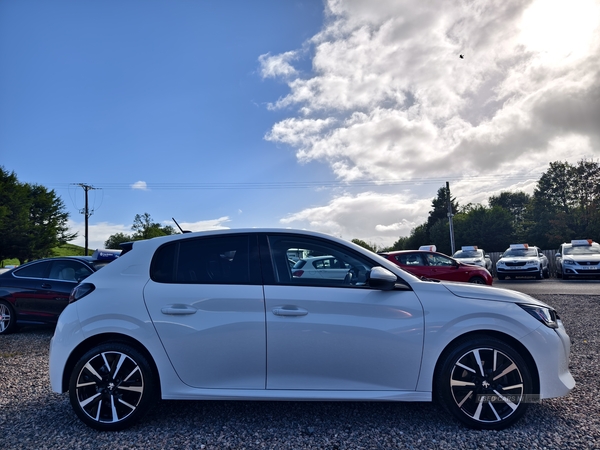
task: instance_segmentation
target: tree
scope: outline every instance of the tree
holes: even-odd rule
[[[430,234],[433,227],[440,221],[448,221],[448,197],[450,193],[446,187],[442,187],[438,189],[437,197],[433,199],[432,204],[433,209],[429,212],[429,216],[426,225],[427,236],[430,241],[434,240]],[[453,213],[456,213],[459,209],[459,205],[455,198],[450,198]]]
[[[0,166],[0,190],[2,194],[0,198],[0,259],[15,258],[22,263],[28,260],[51,256],[53,248],[64,244],[74,239],[78,234],[68,232],[68,214],[64,210],[64,203],[56,194],[54,190],[49,190],[40,185],[23,183],[19,182],[14,172],[9,173]]]
[[[117,233],[110,236],[105,242],[105,249],[121,249],[120,244],[122,243],[129,242],[133,240],[132,236],[121,233]]]
[[[489,252],[496,251],[504,251],[514,239],[513,217],[509,211],[501,207],[496,206],[491,208],[486,208],[482,204],[472,208],[468,213],[455,216],[455,237],[457,248],[469,245],[474,245],[484,249]]]
[[[360,239],[352,239],[352,242],[362,247],[375,253],[379,252],[378,251],[377,245],[372,243],[370,244]]]
[[[532,206],[532,196],[524,192],[509,192],[505,191],[495,196],[491,196],[488,201],[491,208],[498,207],[507,211],[512,215],[513,237],[513,242],[525,242],[527,239],[527,232],[532,226],[530,210]]]
[[[534,223],[529,233],[529,237],[539,246],[547,248],[557,248],[561,243],[572,239],[583,238],[597,238],[598,224],[600,217],[600,166],[597,162],[581,160],[575,167],[567,162],[552,162],[547,172],[542,175],[534,191],[532,206],[532,219]]]
[[[123,233],[117,233],[111,236],[104,242],[107,249],[118,249],[120,248],[119,244],[125,242],[148,239],[161,236],[172,235],[177,233],[173,227],[168,225],[163,226],[153,221],[149,213],[140,214],[136,214],[131,228],[134,232],[131,236]]]
[[[175,234],[175,229],[171,226],[161,226],[160,224],[152,222],[152,219],[149,213],[145,213],[141,215],[137,213],[133,221],[132,230],[135,232],[132,236],[134,240],[150,239],[150,238]]]

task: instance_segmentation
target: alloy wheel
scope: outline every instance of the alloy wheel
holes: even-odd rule
[[[519,407],[524,400],[525,389],[523,376],[518,364],[506,354],[494,348],[475,348],[462,355],[455,363],[450,375],[450,381],[451,394],[458,409],[472,420],[484,424],[500,423],[510,417]]]
[[[76,368],[76,377],[71,386],[71,400],[79,416],[86,419],[86,423],[100,429],[117,429],[122,427],[118,424],[126,424],[128,418],[136,415],[136,411],[140,408],[147,387],[145,381],[144,368],[125,352],[113,350],[95,352],[80,362]]]

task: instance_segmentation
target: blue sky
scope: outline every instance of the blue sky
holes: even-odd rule
[[[416,0],[380,0],[134,1],[0,1],[0,164],[23,182],[38,183],[56,191],[70,215],[72,229],[81,233],[74,243],[83,244],[83,191],[76,183],[91,184],[90,248],[99,248],[110,234],[129,231],[135,215],[148,212],[156,222],[170,224],[172,217],[189,229],[255,227],[259,226],[308,228],[387,246],[426,219],[433,196],[448,180],[459,203],[482,202],[502,190],[531,190],[550,161],[600,157],[599,0],[475,2],[424,3]]]

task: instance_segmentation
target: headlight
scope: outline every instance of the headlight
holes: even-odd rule
[[[564,261],[563,259],[563,263],[567,265],[572,265],[576,263],[574,261],[569,259],[565,259]]]
[[[533,317],[541,322],[545,325],[551,328],[558,328],[558,322],[559,318],[555,310],[548,307],[544,307],[535,305],[523,304],[518,304],[519,306]]]
[[[501,260],[497,261],[496,265],[499,266],[504,266],[505,264],[505,262]]]
[[[528,260],[527,262],[526,260],[526,265],[537,265],[538,263],[538,261],[532,260]]]

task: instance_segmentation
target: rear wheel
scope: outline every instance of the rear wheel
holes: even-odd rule
[[[16,315],[11,305],[7,302],[2,300],[0,303],[0,334],[7,334],[13,332],[16,328]]]
[[[436,395],[446,408],[458,419],[471,428],[499,430],[510,426],[524,414],[528,405],[528,397],[532,392],[532,382],[529,367],[517,350],[499,339],[483,336],[471,337],[467,340],[460,342],[444,355],[436,380]]]
[[[89,426],[98,430],[107,431],[122,430],[132,425],[141,418],[156,400],[158,391],[154,374],[148,361],[141,353],[126,344],[115,342],[102,344],[83,355],[75,366],[70,379],[69,390],[71,405],[80,419]]]

